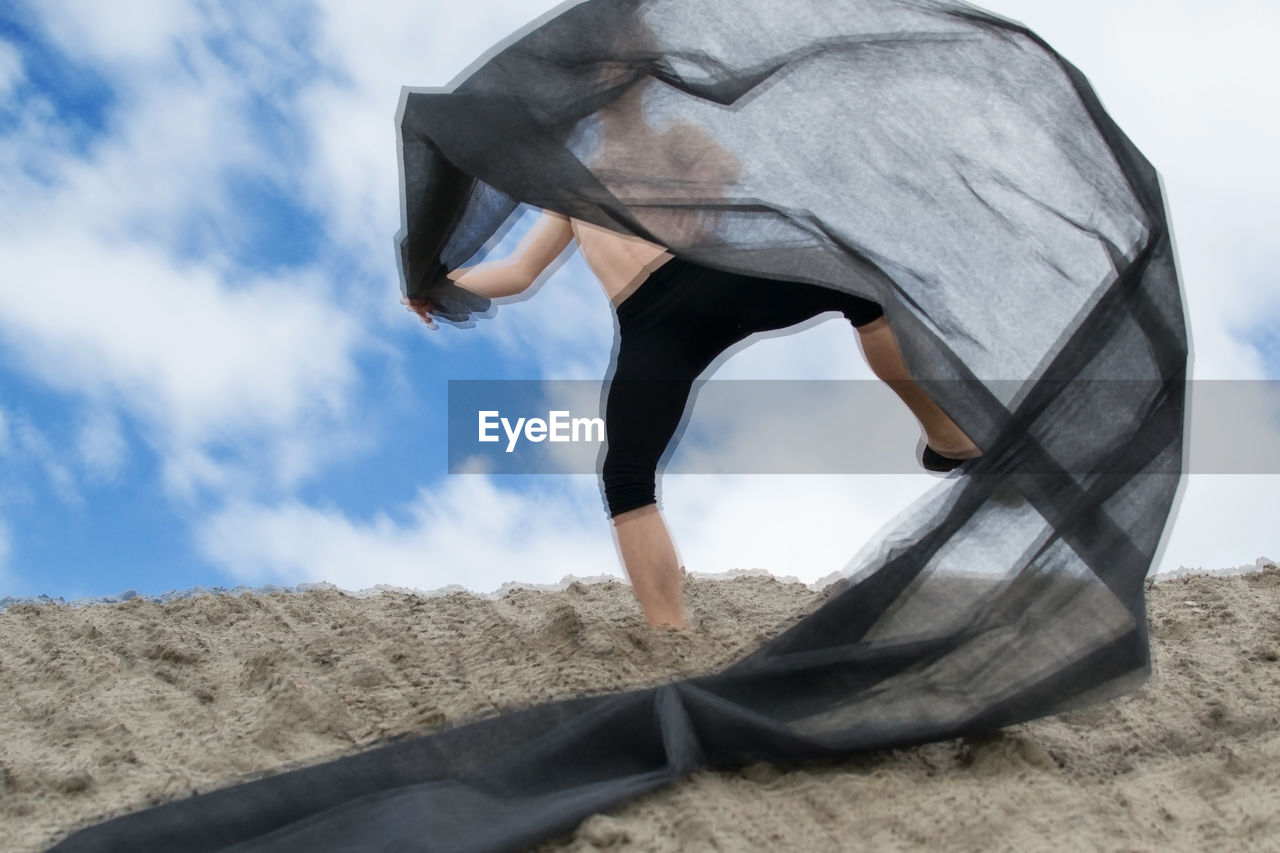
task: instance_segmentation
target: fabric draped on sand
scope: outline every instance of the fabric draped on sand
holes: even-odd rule
[[[667,783],[699,766],[732,767],[762,760],[785,763],[978,732],[1119,695],[1141,683],[1149,670],[1143,587],[1180,482],[1187,341],[1177,273],[1157,174],[1107,115],[1083,76],[1026,28],[962,3],[920,0],[592,0],[566,9],[509,43],[449,91],[405,91],[400,122],[406,227],[399,250],[407,296],[432,298],[442,319],[465,324],[490,306],[450,283],[444,274],[494,246],[521,204],[535,205],[665,245],[679,256],[707,266],[842,289],[883,304],[915,377],[987,453],[906,512],[853,567],[841,592],[774,640],[719,674],[651,689],[540,706],[126,816],[70,837],[59,849],[325,850],[505,850],[568,830],[590,813]]]

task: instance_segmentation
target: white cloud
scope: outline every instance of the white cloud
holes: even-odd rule
[[[684,564],[690,571],[718,573],[734,569],[762,568],[780,576],[794,576],[808,584],[847,568],[857,552],[904,509],[940,483],[938,479],[923,474],[903,476],[744,476],[668,475],[662,482],[664,512]]]
[[[276,436],[283,443],[314,414],[339,415],[356,374],[352,359],[359,332],[356,322],[329,301],[325,284],[309,275],[251,281],[233,290],[208,269],[176,266],[157,251],[139,246],[108,246],[77,231],[59,231],[20,236],[6,247],[8,271],[0,285],[1,331],[30,371],[58,389],[101,402],[109,398],[151,426],[163,448],[174,451],[232,437]],[[47,286],[31,287],[33,281],[51,282]]]
[[[82,464],[91,478],[98,481],[109,481],[116,478],[124,464],[128,448],[117,418],[111,411],[101,409],[91,413],[81,425],[77,440],[77,450]]]
[[[38,102],[29,111],[25,147],[52,143],[57,159],[46,163],[54,187],[22,182],[20,174],[4,175],[25,197],[9,213],[19,225],[33,226],[43,217],[109,244],[151,242],[173,252],[192,238],[193,224],[201,224],[201,241],[194,249],[206,251],[211,262],[218,263],[216,255],[244,233],[244,226],[227,203],[221,184],[231,169],[287,178],[288,162],[282,163],[258,145],[259,135],[245,110],[258,88],[270,85],[228,65],[203,43],[208,35],[193,23],[190,30],[171,34],[184,48],[180,55],[138,56],[127,66],[116,70],[107,78],[116,99],[108,108],[105,133],[94,140],[85,158],[57,142],[65,120]]]
[[[246,583],[327,581],[350,590],[385,584],[428,590],[455,583],[480,592],[490,592],[508,580],[549,583],[569,574],[592,575],[618,571],[603,512],[590,489],[554,490],[520,493],[499,489],[484,475],[460,475],[446,480],[436,492],[423,492],[415,503],[405,509],[403,522],[381,515],[369,521],[355,521],[337,511],[288,502],[273,507],[238,503],[200,522],[199,545],[206,557]]]
[[[20,414],[13,419],[12,432],[15,453],[8,454],[14,458],[10,468],[21,471],[22,462],[29,461],[44,475],[53,491],[62,502],[72,505],[78,505],[84,502],[77,483],[57,440],[52,440],[25,415]]]
[[[1186,478],[1183,495],[1159,565],[1152,568],[1158,573],[1172,572],[1182,568],[1214,570],[1251,564],[1260,556],[1280,560],[1280,536],[1276,532],[1277,477],[1259,477],[1216,475],[1199,475]]]
[[[1143,0],[1085,0],[1068,6],[1027,0],[990,0],[989,8],[1024,22],[1085,73],[1118,123],[1165,174],[1192,174],[1209,185],[1249,191],[1262,182],[1274,186],[1280,178],[1280,166],[1270,154],[1280,123],[1275,111],[1258,108],[1269,99],[1270,84],[1280,70],[1280,61],[1272,47],[1273,34],[1280,29],[1280,8],[1247,0],[1232,0],[1212,5],[1186,0],[1162,3],[1158,15]]]
[[[132,0],[126,9],[116,5],[88,0],[42,0],[40,7],[44,24],[61,47],[72,55],[91,58],[101,62],[144,65],[163,57],[172,47],[175,39],[198,24],[197,7],[192,4],[170,2],[166,0]]]
[[[612,541],[611,529],[593,478],[558,479],[559,485],[522,492],[502,490],[482,474],[450,477],[434,492],[424,491],[398,522],[383,514],[369,521],[356,521],[337,511],[288,502],[277,506],[238,504],[200,522],[199,542],[203,555],[246,584],[328,581],[346,589],[363,589],[379,583],[428,590],[455,583],[477,592],[491,592],[506,581],[549,583],[568,575],[623,574]],[[852,556],[899,512],[940,482],[928,476],[888,477],[674,475],[664,478],[663,491],[665,514],[684,566],[692,572],[718,573],[741,568],[757,568],[811,582],[846,569]]]
[[[0,39],[0,102],[4,101],[25,76],[22,59],[18,50],[9,42]]]
[[[55,108],[50,102],[35,95],[12,109],[13,127],[0,138],[0,189],[17,202],[0,209],[0,215],[12,216],[25,206],[27,196],[41,189],[41,183],[27,174],[45,177],[61,166],[61,155],[71,144],[71,134],[66,125],[57,120]]]
[[[169,484],[182,492],[201,487],[250,489],[264,480],[286,485],[311,471],[325,441],[338,441],[346,402],[359,377],[354,358],[363,336],[360,319],[337,301],[336,287],[322,267],[273,275],[247,274],[230,259],[250,227],[223,193],[225,178],[232,171],[288,184],[306,163],[276,163],[247,109],[256,93],[266,94],[299,61],[268,13],[233,15],[160,2],[153,14],[104,14],[100,3],[73,3],[43,8],[54,35],[70,54],[104,62],[118,98],[102,135],[83,156],[69,146],[59,118],[48,103],[30,104],[14,143],[0,147],[3,189],[15,202],[0,213],[0,249],[7,259],[0,281],[0,337],[29,373],[94,407],[118,407],[140,426],[142,438],[161,454]],[[18,163],[37,155],[52,187],[24,174]],[[225,39],[234,55],[228,61],[208,47],[210,33],[245,37]],[[212,455],[214,442],[233,450]]]
[[[0,334],[25,367],[51,385],[99,406],[110,396],[163,456],[167,480],[174,489],[253,490],[255,464],[231,465],[211,444],[265,442],[269,476],[284,487],[313,468],[324,442],[338,442],[346,401],[359,379],[354,361],[357,348],[372,347],[358,317],[374,304],[386,319],[395,303],[375,288],[352,289],[343,305],[319,263],[314,272],[247,277],[229,260],[246,227],[219,187],[230,170],[261,175],[291,192],[306,187],[357,265],[364,264],[394,286],[395,270],[390,238],[399,224],[393,120],[401,84],[447,81],[467,60],[537,11],[523,2],[457,11],[450,24],[443,9],[414,2],[380,8],[376,15],[338,3],[260,11],[164,4],[122,16],[93,3],[68,1],[42,7],[46,26],[63,50],[105,73],[116,95],[106,135],[96,140],[84,160],[73,152],[61,119],[48,102],[29,102],[19,133],[0,146],[7,194],[19,201],[0,216],[7,267],[0,282]],[[287,116],[299,111],[312,121],[297,143],[302,156],[284,164],[256,145],[261,135],[247,116],[254,95],[263,96]],[[54,190],[25,175],[20,165],[37,157]],[[289,78],[303,83],[296,100],[277,97]],[[327,62],[318,75],[306,71],[311,48]],[[320,40],[298,38],[309,21],[319,26]]]

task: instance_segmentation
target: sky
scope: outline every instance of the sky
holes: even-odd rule
[[[135,590],[146,595],[192,587],[329,582],[353,591],[381,584],[430,590],[454,584],[485,593],[508,581],[538,583],[620,572],[595,477],[448,474],[446,390],[450,379],[598,379],[608,366],[613,339],[611,309],[579,257],[571,258],[529,298],[472,327],[429,331],[401,306],[393,240],[400,218],[394,119],[401,86],[444,86],[491,46],[556,4],[540,0],[315,2],[21,0],[0,5],[0,595],[78,598]],[[1198,379],[1280,379],[1280,117],[1270,108],[1280,63],[1270,44],[1280,28],[1280,7],[1249,0],[1150,3],[1145,0],[1082,0],[1073,4],[995,0],[987,8],[1028,24],[1087,75],[1111,113],[1163,175],[1183,279]],[[703,572],[761,568],[810,582],[839,571],[870,537],[938,481],[926,476],[734,476],[686,474],[664,478],[663,505],[686,568]],[[1280,554],[1273,523],[1277,476],[1189,475],[1156,568],[1222,568]],[[848,326],[834,320],[745,348],[720,368],[718,379],[869,378]],[[1261,454],[1280,459],[1280,404],[1260,392],[1230,418]],[[1207,409],[1192,416],[1191,459],[1219,438]]]

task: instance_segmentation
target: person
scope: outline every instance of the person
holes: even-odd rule
[[[607,449],[601,474],[620,558],[648,623],[655,628],[686,629],[682,598],[683,567],[656,501],[656,469],[678,427],[695,380],[724,350],[756,332],[785,328],[832,310],[842,312],[857,330],[860,346],[874,374],[888,384],[919,421],[927,439],[923,465],[933,471],[949,471],[982,452],[911,378],[888,322],[876,302],[814,285],[744,276],[696,265],[647,240],[545,210],[510,257],[456,269],[447,275],[458,285],[490,300],[518,295],[527,289],[573,241],[618,313],[620,339],[615,370],[606,400],[605,421]],[[430,300],[404,300],[405,304],[434,330]]]

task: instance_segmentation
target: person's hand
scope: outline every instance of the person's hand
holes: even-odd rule
[[[420,318],[430,329],[434,330],[438,328],[437,324],[430,313],[433,303],[428,299],[414,299],[412,300],[402,296],[400,301],[409,310],[417,314]]]

